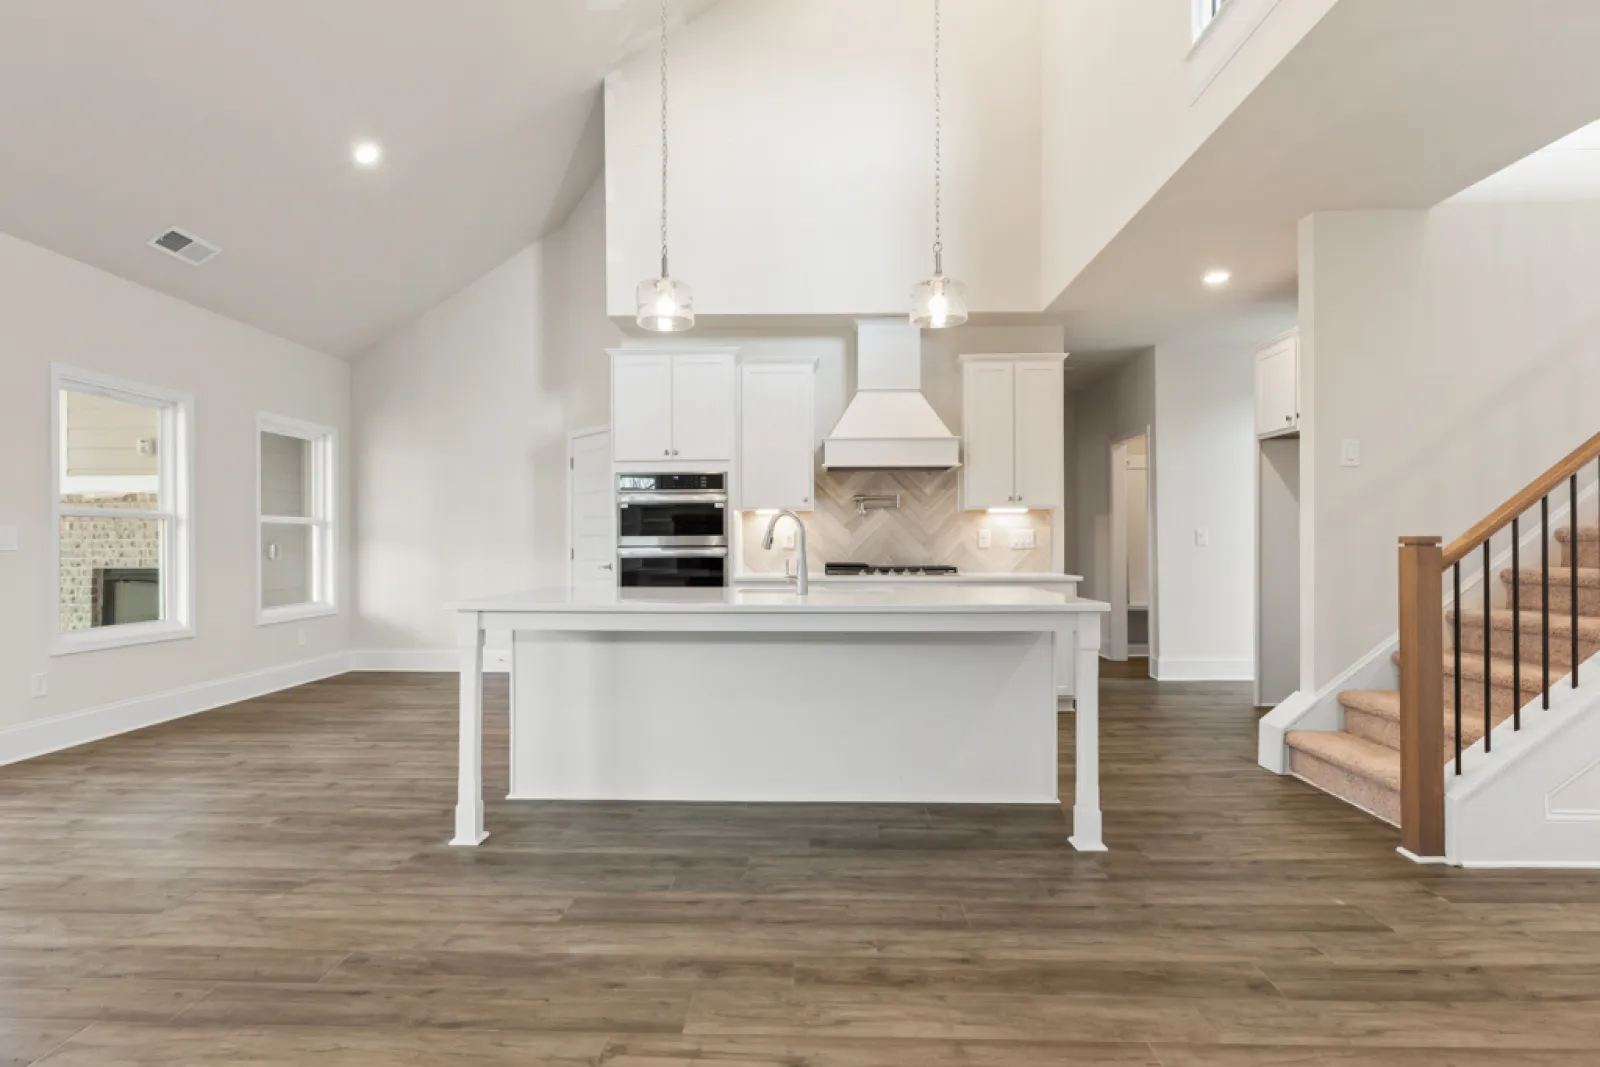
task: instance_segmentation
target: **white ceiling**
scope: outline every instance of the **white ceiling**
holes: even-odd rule
[[[1571,201],[1600,199],[1600,122],[1595,122],[1522,159],[1451,198],[1452,203]]]
[[[1595,75],[1595,42],[1600,41],[1600,4],[1591,0],[1341,0],[1051,306],[1067,315],[1067,347],[1073,351],[1134,347],[1192,334],[1269,337],[1293,321],[1297,300],[1297,221],[1316,210],[1427,209],[1600,116],[1600,78]],[[1231,268],[1234,281],[1221,291],[1204,287],[1200,276],[1215,265]]]
[[[559,224],[601,168],[599,85],[606,70],[634,48],[653,44],[659,8],[648,0],[2,0],[0,9],[0,230],[333,355],[350,356],[466,284]],[[148,239],[175,225],[220,246],[223,254],[197,269],[145,246]],[[381,167],[361,171],[350,160],[352,142],[377,139],[385,151]],[[671,0],[675,19],[697,15],[717,0]]]

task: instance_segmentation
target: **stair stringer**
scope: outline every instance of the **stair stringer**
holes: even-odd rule
[[[1494,728],[1492,752],[1485,754],[1482,740],[1463,752],[1461,776],[1446,768],[1446,860],[1453,865],[1472,867],[1543,867],[1600,868],[1600,657],[1598,653],[1579,666],[1580,687],[1572,689],[1570,674],[1551,686],[1551,709],[1544,712],[1537,697],[1525,708],[1520,732],[1509,719]]]

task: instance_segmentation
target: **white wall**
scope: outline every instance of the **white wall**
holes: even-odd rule
[[[0,234],[0,455],[0,525],[20,526],[21,551],[0,555],[0,730],[341,651],[347,642],[349,608],[337,616],[265,627],[255,625],[255,417],[260,410],[344,429],[348,426],[349,367],[344,363]],[[50,511],[49,367],[52,361],[192,394],[196,403],[195,580],[197,636],[193,639],[58,657],[49,656],[52,580],[46,569]],[[28,681],[35,672],[48,672],[49,697],[31,700]]]
[[[910,286],[932,272],[933,210],[932,19],[927,0],[742,0],[716,6],[676,34],[671,45],[671,272],[693,286],[702,315],[897,314],[907,310]],[[1039,311],[1040,31],[1042,0],[946,0],[944,7],[944,238],[946,272],[970,283],[974,311]],[[654,49],[645,49],[612,74],[605,89],[610,313],[633,317],[635,284],[659,272],[659,86]]]
[[[1160,652],[1156,672],[1161,679],[1248,679],[1253,677],[1256,446],[1254,422],[1254,352],[1248,345],[1176,342],[1156,347],[1154,363],[1156,432],[1153,455],[1156,489],[1155,528],[1159,603],[1155,618]],[[1197,545],[1196,530],[1205,530],[1209,545]]]
[[[359,649],[449,648],[455,639],[443,604],[453,598],[566,581],[566,437],[570,431],[608,422],[609,364],[604,349],[619,342],[621,334],[604,315],[604,203],[598,182],[560,230],[521,253],[362,355],[355,364],[355,434],[360,611],[354,642]]]
[[[1595,432],[1600,382],[1600,204],[1444,205],[1431,211],[1323,213],[1301,223],[1302,416],[1301,485],[1303,503],[1302,690],[1314,691],[1394,632],[1397,621],[1397,539],[1404,535],[1457,536]],[[1340,465],[1342,439],[1361,441],[1362,466]]]
[[[1194,48],[1191,0],[1078,0],[1046,3],[1042,15],[1042,237],[1040,306],[1048,305],[1075,278],[1332,7],[1336,0],[1299,0],[1271,3],[1260,0],[1231,0],[1213,34]],[[1231,23],[1253,22],[1258,10],[1270,7],[1270,12],[1241,45],[1234,40]],[[1200,71],[1224,60],[1220,74],[1206,85]]]

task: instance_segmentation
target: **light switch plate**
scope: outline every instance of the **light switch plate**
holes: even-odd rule
[[[30,688],[30,695],[34,698],[43,698],[48,696],[48,675],[42,672],[31,675]]]
[[[782,545],[785,549],[794,549],[796,542],[796,535],[792,527],[785,531],[783,536]]]
[[[1359,440],[1351,439],[1346,439],[1341,442],[1341,462],[1344,467],[1357,467],[1361,466],[1360,444]]]
[[[1035,532],[1031,529],[1010,530],[1009,542],[1012,549],[1022,550],[1036,548]]]
[[[987,528],[980,528],[977,533],[977,544],[979,549],[987,549],[992,547],[992,531]]]
[[[19,550],[19,528],[15,526],[0,526],[0,552],[15,552]]]
[[[1197,528],[1194,535],[1195,539],[1195,545],[1199,547],[1205,547],[1209,546],[1209,533],[1208,529],[1202,528]]]

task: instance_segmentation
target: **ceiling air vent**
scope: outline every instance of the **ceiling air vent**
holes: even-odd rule
[[[192,266],[202,265],[221,251],[218,247],[173,227],[148,242],[150,246],[173,256]]]

